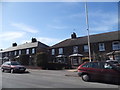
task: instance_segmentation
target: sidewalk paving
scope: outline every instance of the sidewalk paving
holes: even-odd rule
[[[66,71],[77,72],[77,69],[69,69]]]
[[[40,69],[41,70],[43,68],[36,66],[24,66],[28,69]]]
[[[42,67],[34,66],[24,66],[28,69],[32,69],[39,70],[45,70],[41,68]],[[62,70],[73,72],[77,72],[77,69],[64,69]]]

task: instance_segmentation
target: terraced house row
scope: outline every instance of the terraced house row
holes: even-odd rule
[[[67,63],[69,62],[72,66],[73,64],[73,66],[78,65],[82,63],[87,60],[89,60],[88,53],[88,46],[87,42],[88,44],[87,36],[79,37],[78,38],[74,32],[71,36],[71,38],[65,40],[57,44],[52,46],[50,50],[51,50],[52,59],[50,59],[54,62],[58,62]],[[120,31],[115,31],[113,32],[103,33],[94,35],[90,35],[90,42],[92,58],[93,61],[103,61],[109,59],[115,59],[119,61],[120,63]]]
[[[19,56],[23,54],[28,56],[29,57],[28,60],[29,65],[35,65],[36,63],[36,54],[42,52],[48,53],[46,54],[49,55],[48,62],[51,63],[62,63],[67,65],[76,66],[77,66],[82,63],[89,60],[88,53],[88,45],[87,36],[79,37],[77,37],[76,33],[73,33],[69,39],[63,40],[63,41],[56,44],[52,46],[48,46],[38,41],[34,38],[33,37],[32,42],[16,46],[18,45],[15,43],[14,42],[13,46],[7,49],[1,51],[1,62],[5,61],[6,60],[11,60],[14,58],[19,58]],[[120,31],[115,31],[111,32],[103,33],[100,34],[90,35],[90,40],[91,52],[91,56],[93,61],[102,61],[110,59],[115,59],[119,61],[120,63]]]
[[[38,42],[36,38],[32,38],[31,41],[32,42],[27,42],[23,44],[19,45],[16,44],[18,43],[14,43],[13,42],[12,47],[6,49],[1,51],[1,63],[6,62],[4,61],[15,60],[24,59],[22,63],[25,64],[23,63],[31,65],[36,65],[36,54],[40,52],[47,52],[47,50],[49,46],[48,46],[44,44],[39,41]]]

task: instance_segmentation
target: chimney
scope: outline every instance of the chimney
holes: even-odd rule
[[[0,51],[3,51],[3,49],[0,49]]]
[[[36,38],[32,38],[32,43],[37,42],[37,39]]]
[[[71,33],[71,38],[73,39],[77,38],[76,33],[74,31],[72,35]]]
[[[12,45],[13,47],[17,46],[17,43],[13,43]]]

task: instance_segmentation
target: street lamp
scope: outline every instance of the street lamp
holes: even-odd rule
[[[89,54],[89,60],[91,63],[91,55],[90,42],[89,29],[88,16],[88,12],[87,3],[86,1],[85,6],[86,18],[86,22],[88,35],[88,42]]]

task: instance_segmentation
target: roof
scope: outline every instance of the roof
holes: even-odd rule
[[[24,49],[31,48],[38,47],[38,46],[42,48],[43,47],[48,47],[48,46],[38,41],[36,42],[25,43],[17,46],[16,46],[8,48],[0,52],[6,52],[11,51]]]
[[[120,35],[120,31],[114,31],[112,32],[102,33],[100,34],[90,35],[90,43],[102,42],[116,40],[120,40],[119,35]],[[78,45],[87,44],[88,43],[87,39],[89,38],[86,36],[82,36],[84,37],[80,37],[72,39],[73,38],[67,39],[59,43],[52,46],[50,47],[53,48],[63,47],[70,46]]]

